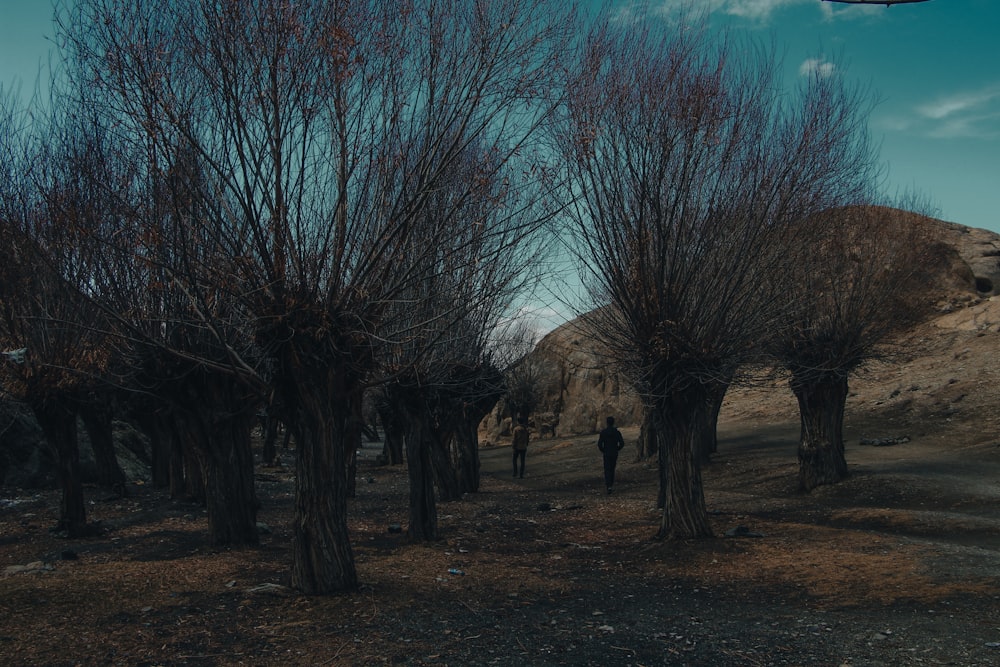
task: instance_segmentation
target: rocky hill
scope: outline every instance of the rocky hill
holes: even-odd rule
[[[966,400],[966,407],[978,402],[970,396],[983,396],[984,408],[998,395],[983,390],[981,375],[993,371],[1000,318],[1000,256],[1000,234],[912,214],[912,223],[926,228],[929,237],[941,241],[949,255],[943,258],[932,281],[938,290],[927,298],[934,300],[935,316],[903,335],[892,363],[866,368],[850,383],[853,391],[849,404],[865,408],[903,407],[910,411],[946,414],[953,402]],[[533,421],[536,432],[564,437],[597,432],[607,414],[615,414],[621,426],[636,425],[641,415],[638,401],[620,375],[611,370],[587,335],[585,316],[564,324],[541,339],[529,359],[535,365],[542,399]],[[732,388],[719,419],[797,417],[796,405],[784,379],[779,379],[770,387]],[[510,421],[497,411],[484,422],[484,439],[490,443],[506,439]]]

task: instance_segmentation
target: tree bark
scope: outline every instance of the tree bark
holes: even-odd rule
[[[799,402],[801,430],[798,452],[800,489],[807,492],[819,486],[837,483],[846,477],[848,473],[843,440],[843,421],[848,389],[848,380],[846,376],[829,376],[821,378],[797,379],[794,374],[790,386]]]
[[[265,466],[275,466],[277,455],[276,444],[278,433],[279,420],[271,412],[270,407],[263,420],[264,434],[262,453],[262,460]]]
[[[208,439],[202,451],[205,499],[208,512],[210,539],[213,546],[254,546],[258,544],[257,515],[259,502],[256,496],[251,441],[254,412],[245,408],[253,403],[231,386],[220,387],[219,403],[211,404],[212,413],[202,415],[202,419],[209,420]]]
[[[483,417],[476,412],[472,412],[472,408],[467,405],[464,410],[462,417],[458,422],[454,437],[457,451],[457,463],[456,467],[460,493],[475,493],[479,491],[481,462],[479,454],[478,425]]]
[[[649,410],[644,410],[643,419],[637,444],[637,460],[642,461],[648,460],[654,455],[658,455],[659,450],[658,441],[658,436],[653,425],[652,412]]]
[[[438,538],[437,518],[431,457],[430,435],[422,415],[414,414],[410,416],[406,439],[406,448],[408,472],[410,490],[409,495],[409,518],[408,537],[415,541],[430,541]]]
[[[405,461],[403,456],[405,436],[405,428],[397,410],[387,407],[379,407],[379,414],[383,429],[383,454],[390,465],[400,465]]]
[[[204,475],[204,452],[208,446],[208,436],[196,416],[180,408],[170,410],[167,431],[169,435],[169,480],[170,498],[175,499],[183,499],[203,505],[207,502]]]
[[[705,503],[700,462],[696,449],[704,443],[704,429],[709,420],[707,414],[710,404],[706,388],[700,385],[690,385],[686,388],[673,391],[668,398],[657,402],[655,417],[661,453],[661,481],[663,501],[663,514],[658,537],[662,539],[683,539],[713,536]]]
[[[718,419],[725,396],[729,386],[729,382],[713,384],[709,388],[707,394],[708,405],[703,415],[705,422],[701,427],[701,439],[696,452],[702,464],[710,463],[711,455],[717,453],[718,447],[717,431]]]
[[[170,486],[171,435],[165,418],[160,414],[150,409],[145,405],[137,405],[129,412],[142,431],[150,441],[150,471],[153,484],[159,488]]]
[[[63,531],[71,538],[84,537],[87,533],[86,509],[80,476],[77,425],[77,410],[73,400],[62,398],[49,398],[33,402],[31,406],[48,444],[56,455],[57,463],[57,476],[61,491],[60,514],[56,530]]]
[[[321,595],[355,590],[358,585],[355,563],[350,542],[346,511],[348,494],[347,469],[347,424],[350,417],[351,393],[360,390],[351,383],[350,377],[331,364],[316,363],[323,356],[317,355],[307,364],[302,362],[304,351],[291,344],[284,352],[281,387],[283,404],[296,445],[296,484],[293,526],[291,582],[293,587],[306,594]]]
[[[440,501],[444,502],[458,500],[462,497],[458,473],[451,451],[451,435],[447,430],[430,425],[428,430],[431,458],[434,470],[434,478],[436,482]]]
[[[126,495],[126,477],[118,461],[114,447],[113,428],[113,417],[114,413],[110,405],[97,399],[93,399],[84,403],[80,410],[80,416],[88,435],[95,459],[98,475],[98,483],[103,487],[113,490],[120,495]]]

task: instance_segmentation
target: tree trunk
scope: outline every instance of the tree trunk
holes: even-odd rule
[[[847,376],[831,376],[818,380],[812,377],[809,381],[797,380],[794,376],[790,384],[799,404],[801,427],[800,441],[798,451],[800,488],[807,492],[819,486],[839,482],[848,475],[843,439],[843,421],[848,388]]]
[[[401,465],[404,460],[403,456],[405,436],[405,427],[396,410],[388,407],[379,408],[379,414],[383,428],[383,454],[387,462],[391,465]]]
[[[666,507],[666,503],[668,482],[667,465],[668,448],[666,443],[660,441],[665,437],[662,427],[658,429],[652,424],[655,424],[655,419],[650,419],[650,435],[654,440],[655,443],[654,448],[657,454],[658,472],[658,483],[657,508],[662,510]]]
[[[681,539],[709,537],[713,534],[708,519],[697,448],[704,442],[703,430],[708,422],[707,412],[710,406],[707,389],[700,385],[690,385],[685,389],[673,391],[667,400],[658,401],[655,417],[663,463],[661,477],[663,489],[663,515],[658,537],[665,539]]]
[[[265,466],[271,466],[275,465],[277,457],[277,453],[276,444],[278,433],[279,420],[273,415],[269,409],[263,420],[264,434],[262,453],[262,460]]]
[[[348,487],[347,492],[349,498],[357,498],[357,465],[358,453],[363,445],[363,422],[361,392],[353,395],[349,406],[350,414],[346,422],[344,435],[347,451],[347,466],[346,471]]]
[[[287,428],[291,429],[296,441],[296,483],[291,580],[292,586],[306,594],[319,595],[356,590],[358,582],[347,522],[347,449],[346,434],[351,402],[349,398],[352,389],[333,367],[301,364],[297,350],[290,350],[285,362],[282,401],[288,417]]]
[[[452,438],[446,430],[429,426],[428,431],[431,458],[434,470],[434,478],[437,484],[439,499],[443,502],[452,501],[461,499],[461,491],[458,473],[452,454],[450,444]]]
[[[702,416],[705,421],[699,428],[702,437],[695,450],[700,462],[705,465],[710,462],[712,454],[716,453],[718,449],[717,429],[718,419],[724,399],[729,387],[729,382],[717,382],[709,385],[707,389],[707,406]]]
[[[49,445],[55,453],[57,461],[57,476],[61,491],[60,512],[57,530],[66,532],[70,538],[84,537],[87,533],[86,509],[79,469],[79,458],[76,408],[72,400],[64,399],[43,399],[31,404],[32,409]]]
[[[483,418],[477,414],[469,415],[470,409],[467,405],[458,423],[455,433],[455,442],[457,450],[457,471],[460,493],[478,493],[480,482],[480,469],[481,465],[479,453],[478,424]]]
[[[145,405],[133,408],[131,413],[150,443],[151,478],[155,487],[162,488],[170,485],[171,464],[171,435],[165,417],[151,410],[147,410]]]
[[[410,415],[406,439],[406,449],[409,483],[409,519],[408,536],[413,541],[430,541],[438,538],[436,505],[434,492],[433,473],[430,451],[432,446],[429,441],[430,437],[427,426],[424,422],[423,413]]]
[[[86,402],[81,406],[80,417],[88,434],[95,459],[98,475],[98,483],[103,487],[113,490],[120,495],[126,495],[126,477],[117,459],[114,446],[113,429],[113,411],[110,404],[95,399]]]
[[[637,444],[637,460],[644,461],[649,459],[658,454],[659,450],[658,441],[658,436],[653,425],[652,411],[646,409],[643,414],[643,419]]]
[[[190,412],[177,408],[170,411],[167,431],[170,435],[169,476],[170,498],[175,499],[182,499],[206,505],[206,494],[204,472],[203,452],[209,446],[207,433],[203,424]]]
[[[234,392],[235,386],[222,388],[225,393],[217,404],[212,404],[212,414],[202,415],[202,419],[210,420],[207,447],[202,449],[205,499],[208,512],[210,538],[212,546],[254,546],[258,544],[257,515],[259,504],[255,491],[251,436],[254,413],[245,409],[241,412],[239,407],[253,404]]]

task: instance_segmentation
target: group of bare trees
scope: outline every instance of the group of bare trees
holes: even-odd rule
[[[4,364],[4,392],[29,404],[62,454],[66,526],[77,534],[87,525],[74,464],[76,413],[107,422],[109,404],[129,410],[160,446],[153,473],[205,498],[214,543],[244,545],[258,542],[250,431],[265,402],[291,431],[297,447],[292,585],[309,594],[349,590],[357,586],[346,511],[366,395],[376,406],[394,453],[405,449],[410,476],[410,537],[437,537],[435,497],[454,498],[479,488],[476,426],[509,384],[509,403],[531,410],[531,382],[500,366],[494,336],[550,251],[555,221],[568,220],[595,299],[602,342],[642,394],[662,464],[663,537],[709,535],[699,467],[726,388],[767,355],[788,367],[803,409],[803,484],[808,487],[840,475],[832,416],[846,395],[846,378],[891,324],[881,288],[912,244],[864,246],[886,233],[863,234],[843,220],[870,214],[875,153],[863,132],[868,96],[836,77],[815,75],[790,97],[781,84],[773,51],[720,38],[695,24],[619,23],[599,16],[584,37],[571,7],[533,0],[305,1],[77,0],[56,14],[64,63],[47,117],[28,121],[12,100],[3,100],[0,185],[2,345],[27,354]]]
[[[23,202],[19,210],[3,211],[4,235],[16,237],[4,296],[6,349],[28,348],[28,363],[5,366],[8,376],[40,384],[48,373],[47,390],[5,384],[8,392],[43,407],[63,404],[51,398],[93,381],[124,390],[199,469],[213,542],[238,545],[258,541],[249,433],[258,407],[267,396],[297,443],[293,584],[309,594],[351,589],[357,584],[347,527],[348,466],[359,441],[364,392],[380,386],[404,418],[413,488],[429,500],[414,504],[411,531],[418,538],[436,537],[433,484],[454,494],[479,486],[475,426],[500,391],[498,371],[490,362],[490,335],[532,273],[546,244],[543,232],[554,213],[553,181],[535,140],[559,103],[559,73],[574,26],[573,14],[554,4],[512,0],[484,3],[447,0],[333,2],[86,0],[62,6],[57,19],[65,59],[52,122],[34,121],[16,170],[4,183],[4,200]],[[62,205],[59,190],[76,188],[85,200]],[[31,165],[60,165],[49,179]],[[78,163],[66,158],[75,148],[84,149]]]
[[[863,89],[851,86],[839,74],[813,72],[791,94],[779,79],[779,60],[771,49],[711,35],[704,24],[681,16],[680,26],[655,21],[637,26],[603,22],[588,34],[583,54],[570,76],[564,118],[558,138],[571,196],[568,203],[578,254],[594,298],[604,306],[593,327],[614,361],[630,374],[646,406],[644,433],[660,456],[661,537],[688,537],[711,535],[701,482],[701,463],[714,448],[716,420],[728,386],[759,369],[776,365],[786,368],[801,406],[800,481],[805,490],[841,479],[846,473],[841,432],[848,375],[878,352],[878,344],[915,314],[912,287],[928,247],[917,238],[915,226],[896,223],[892,209],[875,206],[878,182],[877,157],[864,125],[873,98]]]

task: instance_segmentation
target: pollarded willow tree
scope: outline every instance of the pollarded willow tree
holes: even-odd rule
[[[786,243],[791,223],[858,196],[857,168],[873,160],[862,130],[866,97],[835,77],[811,77],[792,95],[782,88],[775,54],[753,45],[736,44],[685,21],[673,25],[653,18],[642,24],[600,22],[588,36],[578,69],[571,74],[564,126],[557,138],[575,195],[570,217],[583,270],[600,311],[593,328],[618,365],[633,377],[658,440],[664,507],[659,536],[672,539],[711,535],[704,499],[698,453],[713,426],[712,404],[742,365],[759,358],[766,332],[781,318],[784,302],[779,279],[789,258]]]
[[[848,475],[843,438],[843,426],[849,378],[866,364],[883,360],[892,349],[892,337],[926,315],[934,292],[929,284],[949,255],[949,249],[930,239],[917,214],[890,207],[866,205],[828,209],[805,221],[800,245],[795,254],[798,260],[786,275],[787,292],[793,307],[774,332],[773,351],[777,360],[791,373],[790,385],[799,403],[801,430],[798,452],[800,489],[810,491],[820,485],[836,483]]]
[[[196,164],[175,174],[198,182],[172,188],[185,199],[181,211],[195,212],[170,229],[178,236],[141,246],[147,262],[163,268],[170,288],[185,296],[182,329],[206,334],[219,358],[168,345],[183,361],[254,386],[261,379],[259,359],[273,359],[275,390],[297,445],[292,584],[307,594],[351,590],[358,585],[346,521],[348,451],[361,393],[377,368],[379,341],[404,338],[387,316],[395,302],[414,295],[413,285],[428,278],[414,252],[431,256],[468,223],[452,214],[432,228],[417,223],[449,167],[473,145],[491,155],[492,168],[476,175],[491,180],[517,162],[525,174],[540,166],[526,148],[555,106],[556,74],[574,21],[563,3],[517,0],[475,3],[454,0],[281,2],[277,0],[82,0],[73,5],[62,24],[81,76],[100,92],[108,124],[133,143],[154,183],[175,165]],[[177,243],[206,250],[177,265],[157,259]],[[241,330],[253,332],[256,349],[231,344]],[[478,185],[469,181],[466,196],[475,197]]]

